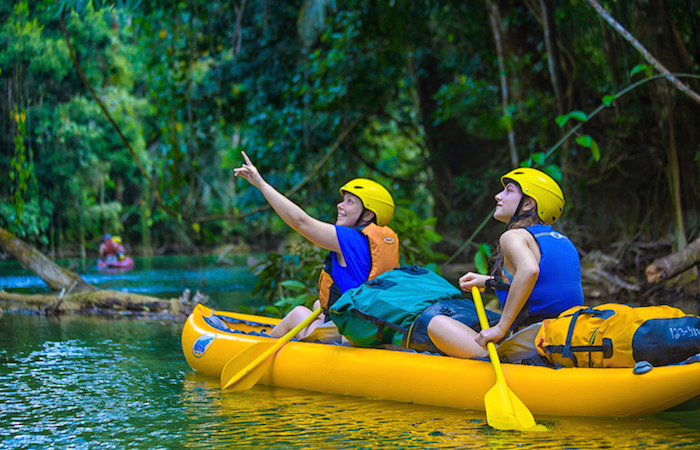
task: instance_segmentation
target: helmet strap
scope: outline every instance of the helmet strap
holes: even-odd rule
[[[515,222],[527,217],[534,215],[536,211],[529,211],[522,214],[519,214],[524,204],[526,197],[524,193],[520,200],[515,212],[509,221],[506,227],[508,227]]]
[[[361,213],[352,228],[359,230],[363,229],[365,226],[369,224],[369,222],[361,224],[365,212],[369,211],[369,210],[365,208],[363,203],[363,209]]]

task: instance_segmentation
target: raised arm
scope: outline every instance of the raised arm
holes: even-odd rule
[[[341,251],[334,225],[321,221],[310,216],[301,208],[278,191],[263,179],[258,170],[252,163],[246,153],[242,152],[245,163],[239,168],[234,168],[234,176],[240,176],[259,189],[267,201],[284,222],[308,240],[322,248],[340,253]]]
[[[501,236],[499,242],[506,259],[513,268],[513,279],[509,288],[506,302],[499,322],[493,327],[479,333],[475,341],[484,348],[487,342],[500,340],[508,331],[528,299],[539,275],[539,252],[536,241],[529,232],[523,229],[515,229],[504,232]]]

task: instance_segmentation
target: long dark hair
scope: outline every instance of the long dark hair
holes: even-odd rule
[[[504,232],[516,228],[525,228],[530,226],[544,223],[537,213],[537,208],[536,201],[533,199],[535,202],[535,208],[533,209],[531,214],[520,215],[516,220],[511,220],[506,226]],[[500,245],[500,240],[499,240],[494,251],[494,255],[491,260],[493,265],[491,275],[498,281],[502,280],[503,276],[504,262],[504,255]],[[523,203],[528,199],[533,198],[524,194],[523,195]]]

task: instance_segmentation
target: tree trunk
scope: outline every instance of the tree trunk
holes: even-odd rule
[[[547,5],[545,0],[539,0],[540,13],[542,18],[543,36],[545,45],[545,49],[547,57],[548,70],[557,105],[557,113],[562,116],[565,112],[561,87],[559,79],[557,63],[558,59],[557,48],[554,44],[554,40],[553,36],[555,29],[554,22],[548,10]]]
[[[684,95],[679,95],[672,85],[660,80],[650,85],[650,93],[660,125],[659,135],[663,147],[666,151],[667,175],[669,186],[671,212],[674,226],[674,250],[679,250],[687,246],[685,222],[691,223],[700,199],[700,190],[698,190],[698,164],[695,157],[700,141],[700,134],[696,125],[699,109],[698,103],[692,102]],[[654,55],[658,55],[665,67],[674,72],[692,72],[692,65],[686,48],[682,40],[678,39],[678,32],[664,0],[655,0],[647,2],[636,1],[634,5],[635,9],[636,28],[640,39]]]
[[[700,237],[681,250],[665,257],[656,260],[646,268],[647,282],[653,283],[672,278],[682,272],[700,263]]]
[[[90,291],[96,290],[96,288],[85,281],[77,274],[69,270],[62,268],[33,247],[28,245],[12,234],[0,227],[0,246],[5,251],[18,259],[23,266],[37,274],[50,288],[57,291],[62,289],[71,290],[75,292]]]
[[[510,152],[511,166],[516,168],[519,164],[519,159],[515,142],[515,137],[512,119],[509,109],[509,93],[508,82],[505,64],[505,56],[501,36],[501,27],[502,22],[500,12],[497,4],[490,0],[486,0],[489,19],[496,49],[499,71],[499,75],[501,91],[501,102],[503,118],[506,125]]]

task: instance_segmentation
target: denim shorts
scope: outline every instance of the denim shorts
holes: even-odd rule
[[[473,301],[469,299],[452,299],[438,302],[425,309],[412,324],[407,335],[407,343],[403,344],[409,348],[421,352],[425,352],[436,353],[442,355],[446,355],[437,348],[429,337],[427,329],[429,323],[432,318],[439,315],[444,315],[456,320],[464,324],[477,332],[481,331],[478,316]],[[500,314],[486,309],[487,319],[491,327],[497,324],[500,319]]]

